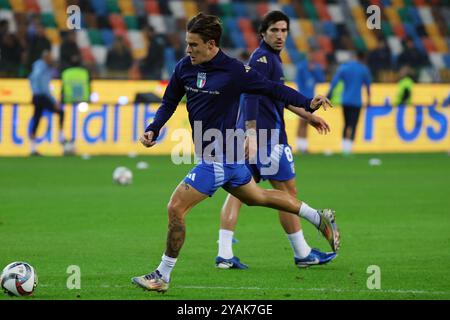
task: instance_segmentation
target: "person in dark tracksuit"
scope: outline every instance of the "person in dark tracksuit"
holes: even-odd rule
[[[327,97],[330,98],[334,89],[339,81],[343,81],[344,87],[341,100],[343,108],[344,118],[344,126],[343,133],[342,150],[344,154],[349,154],[352,152],[353,142],[355,138],[356,129],[359,118],[362,105],[362,98],[361,91],[363,84],[366,87],[368,100],[366,105],[370,105],[370,93],[371,77],[369,69],[363,64],[364,53],[358,51],[356,58],[344,63],[340,66],[338,68],[331,82],[329,91]]]
[[[59,142],[63,145],[66,141],[63,134],[64,118],[64,112],[50,92],[50,82],[52,78],[52,66],[53,62],[50,51],[46,50],[42,54],[41,58],[34,62],[32,66],[32,71],[29,77],[32,93],[33,93],[32,102],[34,106],[34,112],[32,120],[32,125],[30,137],[31,141],[31,155],[40,155],[37,151],[36,134],[44,109],[58,114],[59,118]]]

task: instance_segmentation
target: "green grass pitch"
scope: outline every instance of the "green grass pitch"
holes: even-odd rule
[[[354,155],[350,157],[313,155],[296,157],[296,163],[299,197],[315,208],[331,207],[336,210],[337,222],[341,230],[342,246],[337,258],[328,265],[299,270],[294,266],[292,251],[274,210],[255,207],[244,207],[235,236],[239,241],[234,247],[235,254],[251,267],[247,270],[219,270],[214,267],[217,245],[220,209],[227,193],[222,190],[193,209],[187,216],[187,238],[172,276],[171,287],[165,295],[140,290],[131,284],[131,277],[152,271],[159,263],[165,246],[167,222],[166,205],[173,190],[193,165],[174,166],[169,157],[94,157],[87,161],[78,157],[0,158],[0,263],[2,267],[13,261],[27,261],[35,267],[39,276],[39,284],[33,296],[26,298],[10,298],[0,293],[0,299],[298,299],[450,299],[450,156],[441,154]],[[113,185],[111,178],[113,169],[120,165],[129,166],[134,171],[134,183],[130,186]],[[308,222],[303,221],[304,231],[309,245],[329,251],[328,244]],[[68,278],[67,267],[75,264],[81,268],[81,290],[68,290],[66,284]],[[381,273],[381,289],[368,289],[368,266],[377,265]],[[136,163],[143,160],[149,162],[149,170],[136,170]],[[369,166],[369,158],[381,158],[382,166]]]

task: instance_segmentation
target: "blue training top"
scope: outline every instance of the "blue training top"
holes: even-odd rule
[[[56,101],[51,94],[50,89],[50,82],[52,78],[52,69],[47,64],[44,60],[40,59],[33,63],[32,67],[32,71],[29,77],[30,84],[32,91],[33,95],[43,95],[47,97],[55,104]]]
[[[321,65],[317,63],[313,63],[312,67],[310,69],[310,63],[305,59],[304,61],[300,62],[297,66],[296,83],[299,91],[307,97],[314,97],[314,93],[316,84],[320,83],[325,81],[325,77],[323,69]]]
[[[343,94],[341,99],[342,105],[354,107],[361,107],[362,103],[362,99],[361,90],[363,85],[366,85],[370,93],[371,76],[369,70],[366,66],[361,63],[357,61],[351,60],[339,66],[331,82],[328,96],[330,96],[333,90],[340,80],[342,80],[344,84]]]
[[[204,153],[205,148],[211,145],[211,139],[217,144],[222,145],[223,155],[227,153],[227,141],[232,134],[229,130],[235,130],[238,115],[240,94],[249,93],[270,96],[285,103],[304,108],[309,111],[311,100],[292,89],[278,82],[274,82],[269,80],[249,66],[245,65],[237,60],[228,56],[220,50],[215,57],[209,61],[198,65],[193,65],[188,55],[177,63],[164,94],[162,103],[156,114],[153,122],[144,131],[153,131],[155,135],[154,140],[158,135],[160,130],[171,117],[185,93],[187,97],[187,109],[197,157],[203,158],[211,155]],[[217,132],[221,133],[224,141],[219,141],[215,138],[205,139],[205,132],[210,129],[215,129],[207,133]]]
[[[242,94],[240,104],[240,111],[238,121],[238,128],[245,129],[245,120],[257,120],[257,130],[263,129],[267,129],[267,143],[270,144],[271,138],[270,129],[279,129],[279,141],[276,143],[287,144],[287,137],[285,129],[284,112],[285,103],[281,101],[268,96],[249,94]],[[280,84],[284,84],[284,75],[280,55],[280,51],[275,50],[271,47],[263,40],[258,48],[252,54],[250,58],[249,65],[270,80]]]

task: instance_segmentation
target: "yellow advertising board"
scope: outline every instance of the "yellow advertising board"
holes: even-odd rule
[[[193,151],[190,128],[185,105],[181,103],[161,133],[158,145],[148,150],[139,144],[139,136],[154,117],[159,104],[118,104],[119,98],[126,97],[125,101],[133,102],[136,92],[152,92],[160,96],[164,91],[166,83],[157,81],[94,81],[93,88],[100,100],[96,103],[90,104],[88,110],[82,112],[77,106],[65,105],[65,136],[70,139],[75,139],[76,153],[93,155],[108,154],[166,154],[177,153],[181,149]],[[354,152],[437,152],[450,150],[449,120],[450,116],[450,85],[414,85],[413,105],[404,107],[391,106],[390,102],[396,94],[396,85],[374,84],[372,88],[372,106],[362,110],[357,130],[354,148]],[[30,147],[28,138],[34,106],[30,104],[31,96],[27,80],[0,80],[0,156],[25,156],[29,154]],[[340,152],[343,123],[342,107],[316,112],[330,123],[332,133],[325,136],[318,135],[310,126],[308,133],[310,152]],[[37,133],[39,152],[45,155],[61,155],[63,151],[58,141],[58,120],[56,115],[46,113],[43,117]],[[286,110],[285,119],[289,141],[294,144],[298,118]],[[317,87],[317,93],[325,93],[329,86],[325,84]],[[59,81],[53,81],[56,97],[59,90]]]

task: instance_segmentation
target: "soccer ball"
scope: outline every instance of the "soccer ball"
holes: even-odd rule
[[[126,167],[120,166],[115,169],[113,173],[113,181],[118,184],[121,185],[128,185],[132,183],[133,177],[132,171]]]
[[[36,273],[33,267],[29,264],[25,262],[13,262],[5,267],[2,272],[0,276],[0,280],[1,286],[8,295],[15,296],[26,296],[31,295],[34,291],[38,283],[38,278]]]

